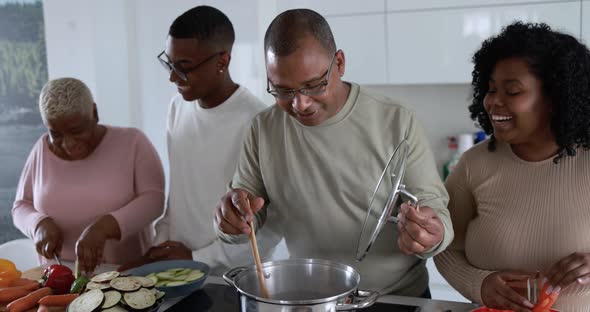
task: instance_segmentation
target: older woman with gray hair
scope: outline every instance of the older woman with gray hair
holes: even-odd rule
[[[12,211],[15,226],[34,241],[43,264],[58,254],[65,260],[79,260],[81,270],[91,273],[100,262],[118,264],[132,261],[144,254],[151,244],[152,235],[151,224],[163,212],[165,180],[161,163],[156,151],[145,135],[137,129],[116,127],[100,124],[96,105],[89,89],[82,81],[72,78],[62,78],[49,81],[42,89],[39,102],[39,107],[43,121],[48,130],[35,144],[23,168]]]

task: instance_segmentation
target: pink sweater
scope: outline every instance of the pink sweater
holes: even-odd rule
[[[12,212],[14,223],[26,236],[32,239],[37,223],[50,216],[62,231],[64,240],[61,256],[63,260],[73,261],[75,257],[75,244],[85,227],[106,214],[111,214],[118,222],[121,232],[121,241],[107,240],[104,251],[104,259],[106,263],[120,264],[137,259],[148,249],[153,239],[151,223],[162,214],[164,205],[165,178],[160,160],[156,151],[146,136],[138,129],[107,126],[106,134],[93,153],[83,160],[69,161],[59,158],[49,150],[46,133],[37,141],[29,156],[22,172]],[[47,261],[41,257],[42,264]]]

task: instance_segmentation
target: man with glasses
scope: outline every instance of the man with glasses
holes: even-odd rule
[[[149,251],[144,258],[144,262],[172,259],[193,259],[209,263],[213,274],[220,273],[231,267],[254,263],[248,246],[231,246],[224,244],[216,237],[211,218],[216,202],[225,192],[236,165],[243,136],[252,117],[266,106],[245,88],[232,81],[228,69],[235,34],[232,24],[225,14],[217,9],[207,6],[197,6],[180,15],[170,26],[165,49],[157,57],[169,75],[169,80],[177,86],[178,92],[170,104],[167,129],[167,141],[170,165],[170,179],[167,211],[156,227],[156,242],[160,244]],[[262,243],[264,251],[271,252],[278,241],[270,233]]]
[[[453,234],[447,207],[448,196],[438,175],[427,140],[413,113],[399,105],[356,84],[342,81],[345,70],[345,57],[343,51],[337,49],[329,26],[322,16],[312,10],[299,9],[283,12],[272,21],[265,35],[265,51],[268,91],[276,100],[275,106],[260,113],[254,118],[242,150],[237,169],[228,191],[219,202],[214,219],[219,237],[229,243],[243,243],[252,229],[247,222],[254,222],[254,228],[271,228],[283,234],[291,258],[319,258],[345,263],[357,269],[362,277],[360,288],[377,289],[385,293],[429,297],[428,276],[423,259],[442,251],[452,240]],[[388,159],[403,138],[408,140],[410,146],[404,182],[407,188],[421,200],[419,209],[403,204],[399,226],[387,224],[363,262],[355,261],[357,243],[373,190]],[[270,211],[279,215],[274,219],[265,219]]]

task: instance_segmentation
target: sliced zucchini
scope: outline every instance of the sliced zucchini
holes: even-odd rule
[[[166,287],[170,287],[184,285],[188,283],[184,281],[171,281],[166,284]]]
[[[95,310],[100,307],[103,303],[105,297],[102,291],[98,289],[94,289],[87,292],[81,295],[74,300],[69,304],[67,308],[67,312],[91,312]]]
[[[177,274],[176,273],[184,270],[184,268],[171,268],[173,269],[169,269],[164,272],[169,272],[173,274]]]
[[[127,310],[120,306],[116,305],[108,309],[103,309],[102,312],[128,312]]]
[[[189,274],[185,280],[187,282],[191,282],[199,279],[204,276],[204,272],[203,272],[199,270],[192,270],[190,274]]]
[[[171,280],[175,277],[174,273],[170,272],[158,272],[160,273],[156,273],[157,278],[160,280],[160,279]]]
[[[132,276],[142,284],[142,287],[149,288],[153,287],[156,283],[157,281],[155,282],[151,279],[146,277],[140,276]]]
[[[134,277],[119,277],[112,279],[110,282],[110,286],[117,290],[125,292],[134,291],[139,289],[142,287],[142,283]]]
[[[112,307],[116,305],[121,301],[122,295],[120,292],[114,290],[110,291],[104,292],[105,300],[101,308],[103,309],[107,309]]]
[[[91,278],[91,281],[97,283],[107,282],[119,276],[120,274],[120,272],[115,271],[111,271],[109,272],[105,272],[97,275]]]
[[[156,273],[154,272],[152,273],[151,273],[145,276],[145,277],[150,278],[153,276],[155,277]]]
[[[139,310],[148,308],[152,306],[156,303],[156,298],[154,294],[149,289],[142,288],[137,291],[123,294],[123,298],[128,306],[134,309],[138,309]]]
[[[155,284],[155,287],[165,287],[168,282],[169,284],[169,281],[163,280]]]
[[[102,283],[90,282],[86,284],[86,289],[88,290],[92,290],[97,289],[102,290],[106,289],[111,288],[110,284],[108,283]]]
[[[186,268],[188,269],[183,269],[183,270],[176,273],[175,274],[176,276],[187,275],[193,270]]]
[[[176,281],[185,281],[188,276],[189,275],[178,275],[180,276],[176,276],[171,280]]]

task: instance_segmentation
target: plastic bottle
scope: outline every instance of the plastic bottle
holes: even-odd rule
[[[462,134],[458,136],[458,139],[451,140],[448,145],[450,149],[455,150],[450,160],[445,163],[443,170],[443,177],[445,180],[453,170],[459,161],[462,154],[474,145],[474,138],[473,134]]]

